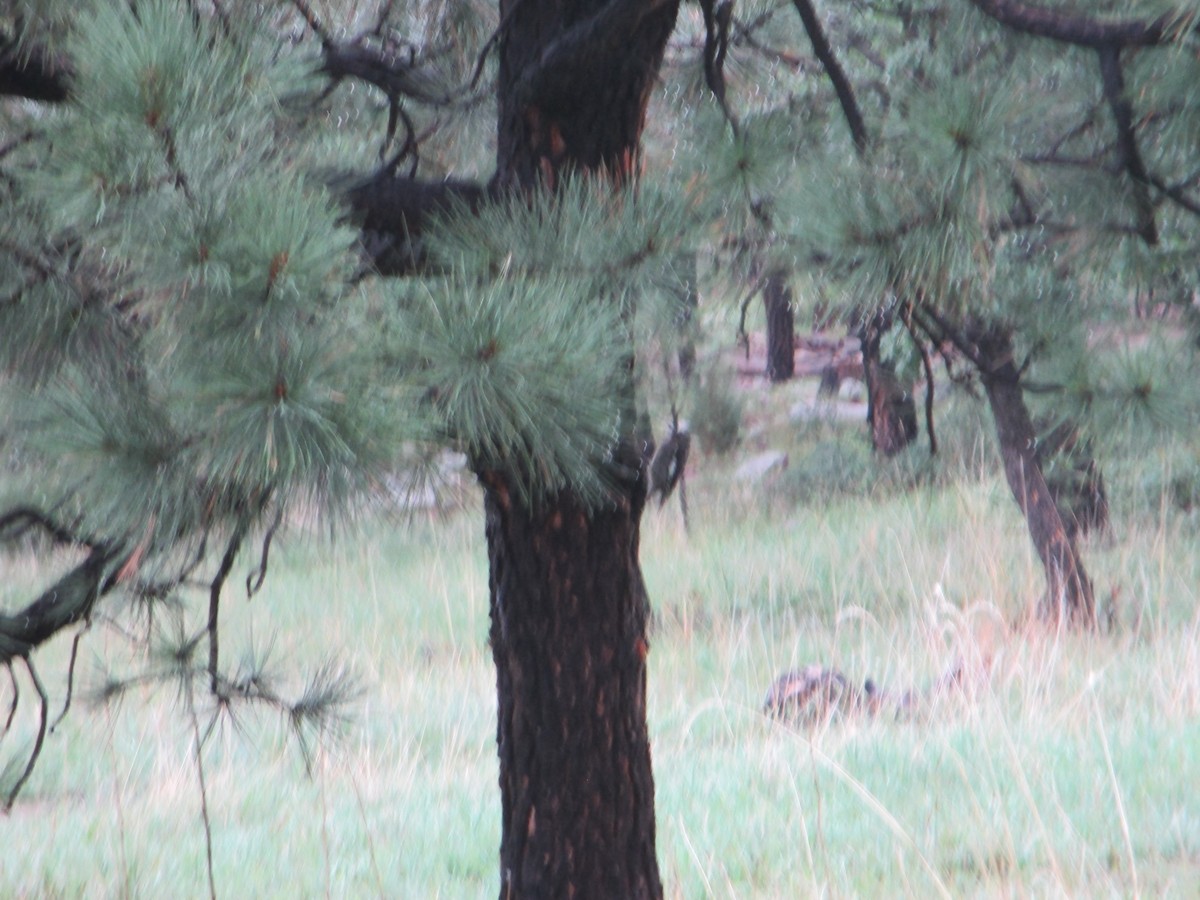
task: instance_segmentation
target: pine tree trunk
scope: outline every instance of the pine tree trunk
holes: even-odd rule
[[[776,268],[768,274],[763,287],[763,296],[766,320],[766,372],[769,382],[778,383],[790,380],[794,374],[795,341],[794,336],[794,313],[791,303],[792,299],[786,271]]]
[[[1053,494],[1046,482],[1037,453],[1037,435],[1025,403],[1019,372],[1014,360],[1011,333],[1003,328],[989,328],[973,336],[978,349],[982,380],[996,427],[1007,482],[1025,517],[1030,535],[1044,569],[1047,584],[1040,611],[1045,619],[1056,622],[1064,617],[1073,624],[1089,627],[1096,625],[1093,588],[1070,530],[1066,527]]]
[[[640,518],[645,500],[644,462],[634,450],[633,370],[623,396],[626,429],[616,450],[636,477],[620,482],[606,508],[589,507],[568,491],[528,506],[514,487],[520,472],[483,472],[490,570],[491,640],[497,672],[499,753],[502,817],[500,898],[658,898],[663,895],[656,859],[653,778],[646,717],[647,600],[638,558]],[[500,190],[554,190],[565,172],[588,171],[622,184],[636,179],[646,106],[677,11],[677,0],[653,6],[597,0],[502,0],[499,56],[497,169],[494,187]]]
[[[904,387],[897,377],[894,368],[884,363],[880,353],[881,338],[891,323],[890,318],[876,311],[859,332],[868,402],[867,418],[874,451],[892,457],[914,441],[918,433],[916,405],[912,392]]]
[[[654,788],[646,720],[646,631],[648,604],[636,555],[645,479],[632,484],[612,508],[597,512],[582,507],[577,497],[564,493],[531,510],[499,483],[486,490],[491,606],[491,643],[496,666],[499,704],[498,740],[502,802],[501,897],[652,898],[662,896],[655,852]]]

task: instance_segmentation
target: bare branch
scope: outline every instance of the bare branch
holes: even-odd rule
[[[1110,44],[1101,46],[1098,50],[1098,54],[1104,94],[1114,118],[1117,130],[1117,156],[1122,169],[1130,176],[1133,186],[1139,234],[1148,245],[1154,245],[1159,240],[1153,204],[1148,191],[1150,181],[1137,144],[1133,121],[1132,104],[1126,92],[1119,47]]]
[[[40,699],[40,711],[39,728],[33,750],[23,773],[17,781],[6,799],[3,807],[5,812],[11,810],[14,802],[21,789],[27,781],[40,755],[47,728],[49,701],[48,696],[31,660],[26,655],[23,660]]]
[[[1170,185],[1158,176],[1148,172],[1148,181],[1165,196],[1181,207],[1195,215],[1200,216],[1200,202],[1189,196],[1181,185]]]
[[[323,44],[323,71],[335,80],[349,77],[361,80],[377,87],[390,97],[406,97],[421,103],[436,105],[448,105],[454,101],[453,93],[432,89],[429,80],[422,76],[415,61],[403,60],[360,40],[338,44]]]
[[[99,544],[96,539],[77,534],[54,520],[48,515],[33,507],[20,506],[9,509],[0,515],[0,540],[12,540],[21,536],[34,528],[39,528],[57,543],[67,545],[87,547],[95,550]]]
[[[279,505],[274,519],[268,528],[263,539],[259,565],[257,569],[248,575],[246,579],[246,589],[248,597],[252,597],[261,587],[267,574],[269,554],[274,537],[283,521],[284,509],[283,505]]]
[[[729,0],[721,0],[714,5],[714,0],[700,0],[705,26],[705,42],[703,50],[703,65],[706,83],[735,135],[739,133],[738,121],[727,104],[726,95],[726,85],[723,67],[729,44],[733,3]]]
[[[656,14],[669,12],[673,16],[680,0],[612,0],[593,15],[570,26],[548,43],[544,51],[519,74],[512,87],[514,107],[543,102],[548,98],[574,96],[576,88],[591,92],[596,74],[629,64],[629,41],[631,35],[636,35],[647,18]]]
[[[1166,12],[1152,20],[1106,20],[1040,7],[1017,0],[967,0],[986,15],[1016,31],[1069,44],[1097,49],[1105,47],[1139,47],[1156,46],[1176,41],[1181,34],[1196,28],[1195,14],[1178,11]]]
[[[851,85],[835,55],[810,0],[792,0],[795,6],[819,60],[831,81],[852,135],[855,146],[860,155],[866,151],[868,140],[865,124]]]
[[[78,630],[73,639],[68,670],[67,689],[66,696],[62,710],[50,728],[52,734],[66,716],[70,708],[74,690],[74,679],[79,645],[84,634],[91,626],[91,619],[85,619],[84,625]]]
[[[32,603],[17,613],[12,615],[0,614],[0,663],[7,663],[19,657],[25,657],[35,648],[65,628],[86,618],[94,607],[96,600],[117,585],[115,578],[109,577],[110,570],[119,560],[122,551],[109,547],[101,546],[93,549],[85,560],[57,581]]]
[[[925,408],[925,416],[931,456],[937,455],[938,447],[935,430],[934,410],[935,390],[933,367],[930,353],[926,343],[919,334],[912,315],[912,303],[904,305],[901,309],[901,320],[905,327],[907,332],[921,356],[926,381]]]
[[[208,670],[211,693],[218,694],[219,676],[218,670],[219,656],[219,608],[221,591],[249,530],[250,520],[249,515],[243,515],[239,520],[230,539],[217,571],[211,583],[207,624],[206,628],[209,652],[208,659]]]
[[[3,730],[0,730],[0,740],[6,735],[11,727],[19,702],[19,686],[10,660],[5,666],[9,674],[12,691],[12,698],[10,703],[10,707]]]

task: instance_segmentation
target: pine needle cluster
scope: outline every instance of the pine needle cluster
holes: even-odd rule
[[[565,183],[555,195],[533,195],[450,216],[430,235],[430,252],[448,273],[444,278],[400,290],[389,331],[389,353],[399,364],[404,382],[418,387],[435,434],[466,452],[474,471],[501,470],[513,475],[528,499],[568,487],[593,501],[601,500],[612,477],[624,474],[612,467],[615,446],[634,426],[634,408],[629,381],[636,348],[635,317],[648,321],[670,315],[677,295],[663,288],[663,256],[679,246],[686,229],[685,210],[651,186],[613,198],[611,189],[581,178]]]

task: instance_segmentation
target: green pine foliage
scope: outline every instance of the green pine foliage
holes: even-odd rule
[[[903,35],[890,31],[891,13],[862,13],[856,24],[888,50],[887,105],[877,113],[870,150],[860,158],[831,142],[794,168],[777,206],[789,215],[776,221],[777,239],[794,248],[794,259],[816,261],[828,288],[851,306],[925,302],[955,323],[995,322],[1013,330],[1029,386],[1070,414],[1082,414],[1100,435],[1148,424],[1182,423],[1195,414],[1168,369],[1186,367],[1184,346],[1123,363],[1097,357],[1095,326],[1128,317],[1131,297],[1145,284],[1170,284],[1186,306],[1200,282],[1193,258],[1200,241],[1198,216],[1160,196],[1153,206],[1161,237],[1151,246],[1138,234],[1139,188],[1113,159],[1113,121],[1101,95],[1095,52],[1017,35],[964,4],[947,3]],[[1127,93],[1148,125],[1137,132],[1148,166],[1171,185],[1194,182],[1194,89],[1194,54],[1180,46],[1126,53]],[[1144,10],[1115,9],[1123,17],[1158,14],[1163,5],[1148,4]],[[865,74],[855,53],[844,53],[845,62]],[[1077,11],[1092,16],[1099,12],[1086,3]]]
[[[207,530],[226,518],[298,495],[347,497],[381,453],[363,413],[372,408],[348,331],[334,309],[354,296],[346,286],[354,268],[353,233],[339,224],[340,210],[270,139],[287,124],[277,98],[296,86],[294,62],[277,62],[252,30],[238,41],[225,39],[214,22],[194,22],[169,1],[138,5],[100,4],[77,20],[66,45],[75,66],[75,104],[47,125],[48,156],[26,172],[22,195],[42,200],[32,214],[42,220],[50,243],[63,248],[42,281],[5,309],[5,366],[16,380],[40,388],[24,402],[30,476],[46,483],[41,464],[60,471],[61,502],[96,533],[169,551],[183,536]]]
[[[687,229],[686,210],[652,185],[615,197],[601,185],[582,177],[562,187],[555,197],[520,198],[490,205],[476,214],[464,209],[450,216],[431,238],[430,252],[449,275],[413,288],[401,285],[388,329],[389,355],[405,367],[398,377],[420,389],[436,435],[465,451],[476,471],[500,469],[518,473],[527,498],[568,487],[595,501],[602,501],[616,441],[631,428],[636,407],[624,387],[635,348],[676,315],[679,299],[662,277],[662,255],[679,246]]]

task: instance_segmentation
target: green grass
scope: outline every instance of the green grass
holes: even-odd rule
[[[793,469],[767,488],[742,485],[728,476],[736,462],[701,458],[691,489],[693,535],[685,535],[676,506],[646,512],[642,560],[654,608],[650,662],[650,723],[656,772],[659,852],[668,897],[938,896],[1198,896],[1200,881],[1200,567],[1193,515],[1153,496],[1117,507],[1113,536],[1092,540],[1084,551],[1104,603],[1116,591],[1115,629],[1087,635],[1048,632],[1027,617],[1042,587],[1038,563],[1003,483],[979,473],[987,448],[958,447],[951,475],[904,475],[815,494],[804,471],[811,449],[839,437],[829,431],[768,435],[792,452]],[[342,738],[317,757],[312,780],[280,721],[268,716],[217,730],[205,749],[217,887],[223,897],[493,897],[498,889],[499,806],[494,743],[494,678],[487,644],[487,583],[481,510],[476,499],[460,512],[398,524],[376,521],[330,545],[302,529],[275,553],[265,588],[250,601],[231,589],[224,609],[227,659],[273,637],[277,668],[297,678],[334,652],[350,664],[364,690]],[[205,849],[189,723],[171,688],[136,690],[117,707],[78,705],[48,743],[21,800],[0,827],[0,897],[198,897],[206,895]],[[968,664],[968,687],[919,721],[851,720],[804,733],[764,718],[758,706],[774,674],[817,661],[897,687],[928,684],[959,658]],[[84,644],[79,678],[95,685],[99,666],[134,672],[142,662],[114,629],[98,624]],[[54,567],[14,554],[0,559],[0,609],[25,603]],[[33,691],[23,679],[21,710],[0,759],[23,761],[36,727]],[[69,638],[63,636],[35,659],[56,706],[63,698]]]

